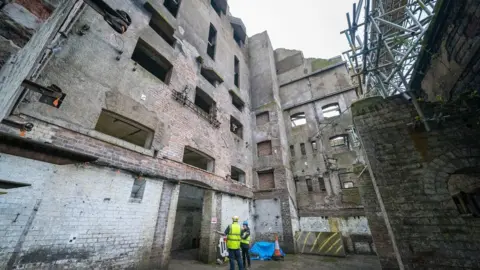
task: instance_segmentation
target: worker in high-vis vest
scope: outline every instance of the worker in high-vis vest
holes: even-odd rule
[[[247,270],[249,270],[251,266],[251,261],[249,253],[250,245],[250,229],[248,225],[248,221],[244,221],[242,225],[241,238],[241,247],[243,260],[243,264]]]
[[[225,231],[225,235],[227,235],[227,247],[229,254],[230,270],[235,270],[235,260],[237,260],[239,270],[244,270],[242,262],[241,253],[240,255],[241,228],[239,224],[238,225],[239,217],[234,215],[232,219],[232,224],[227,227]]]

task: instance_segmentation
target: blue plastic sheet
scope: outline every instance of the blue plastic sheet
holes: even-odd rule
[[[251,247],[250,252],[250,256],[252,260],[271,260],[274,253],[275,247],[275,243],[273,242],[257,242]],[[280,249],[280,253],[284,256],[285,256],[285,254],[281,248]]]

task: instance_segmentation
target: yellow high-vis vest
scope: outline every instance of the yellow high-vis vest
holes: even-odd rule
[[[240,225],[236,222],[235,222],[230,225],[230,230],[227,236],[227,248],[230,249],[238,249],[240,248],[241,234],[241,229]]]
[[[250,244],[250,235],[245,239],[241,239],[241,243],[244,244],[248,244],[246,245]]]

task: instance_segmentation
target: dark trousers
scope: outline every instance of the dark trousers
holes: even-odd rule
[[[235,270],[235,260],[237,260],[239,270],[244,270],[241,257],[240,250],[241,249],[228,249],[229,255],[230,270]]]
[[[243,265],[246,267],[248,262],[248,267],[251,267],[251,260],[249,254],[249,245],[243,245],[242,243],[241,247],[243,260]]]

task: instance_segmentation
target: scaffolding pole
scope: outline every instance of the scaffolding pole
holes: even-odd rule
[[[427,131],[431,130],[410,87],[410,82],[414,74],[414,66],[422,49],[422,42],[431,21],[434,16],[434,8],[437,0],[359,0],[358,4],[353,4],[353,12],[346,15],[348,28],[340,33],[345,35],[351,49],[342,53],[349,65],[359,89],[359,97],[378,95],[385,97],[397,94],[402,94],[407,98],[411,99]],[[363,16],[359,13],[363,11]]]

